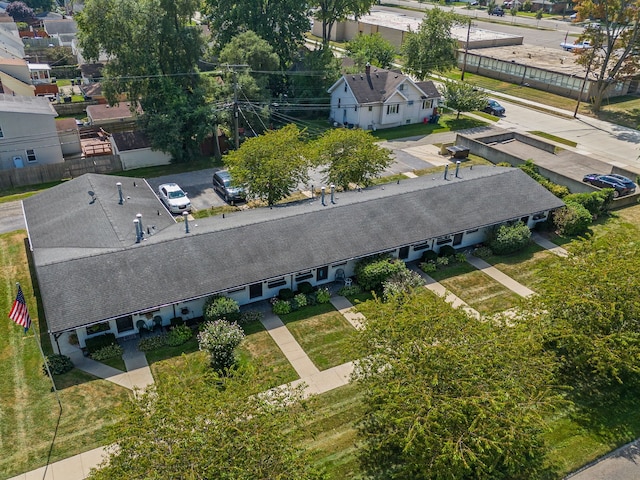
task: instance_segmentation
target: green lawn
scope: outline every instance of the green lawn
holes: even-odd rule
[[[116,357],[108,359],[101,361],[101,363],[103,363],[107,365],[122,371],[127,371],[126,368],[125,363],[122,357],[120,356],[121,357]]]
[[[38,309],[29,272],[25,247],[25,231],[0,235],[0,311],[8,313],[16,294],[15,281],[21,283],[33,322],[32,329],[25,335],[22,328],[6,318],[0,324],[0,471],[3,479],[45,465],[49,456],[52,462],[106,444],[106,427],[119,420],[118,408],[130,394],[128,390],[75,369],[64,375],[54,376],[63,408],[54,443],[51,447],[58,421],[59,407],[49,379],[42,371],[43,360],[33,334],[38,331],[45,352],[52,352],[45,326],[40,320],[44,316]]]
[[[440,133],[474,128],[489,125],[485,122],[462,115],[457,120],[455,114],[446,114],[441,116],[438,124],[412,124],[394,128],[378,130],[371,134],[381,140],[389,140],[408,137],[421,136],[426,136],[435,133]]]
[[[520,297],[487,275],[466,262],[452,264],[428,275],[438,281],[447,289],[456,295],[481,314],[491,314],[506,310],[515,306],[519,303]]]
[[[352,338],[356,332],[352,325],[348,323],[344,317],[329,303],[306,307],[295,312],[280,317],[296,340],[302,347],[318,369],[323,370],[345,363],[354,359],[349,355],[349,346]]]

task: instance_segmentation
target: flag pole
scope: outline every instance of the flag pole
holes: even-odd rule
[[[44,354],[39,338],[39,323],[38,326],[38,332],[34,331],[34,337],[44,362],[44,366],[52,384],[52,388],[59,406],[60,414],[62,414],[62,406],[60,398],[53,378],[49,367],[48,362]],[[18,281],[16,284],[19,289],[20,285]]]

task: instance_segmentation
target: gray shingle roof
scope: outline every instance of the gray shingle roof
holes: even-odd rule
[[[364,73],[354,74],[345,74],[342,79],[347,82],[359,105],[373,103],[379,103],[383,102],[392,95],[403,81],[408,80],[407,76],[395,71],[380,70],[372,67],[369,74]],[[427,81],[416,84],[426,95],[427,98],[437,98],[441,96],[432,81]]]
[[[126,151],[152,147],[151,143],[147,136],[141,131],[128,131],[126,132],[114,132],[112,135],[113,140],[117,146],[119,151]]]
[[[336,205],[322,206],[319,200],[302,202],[295,206],[239,212],[224,218],[199,219],[187,236],[181,223],[157,225],[157,233],[140,244],[135,244],[135,232],[130,228],[132,215],[116,204],[115,177],[91,176],[74,180],[24,201],[25,213],[32,242],[39,286],[50,331],[60,331],[158,306],[200,297],[252,283],[421,242],[425,240],[518,218],[562,206],[562,202],[518,169],[495,167],[462,169],[461,179],[421,177],[360,192],[339,193]],[[99,189],[102,181],[114,195],[98,194],[101,204],[95,208],[83,206],[81,214],[67,212],[73,205],[71,199],[89,200],[87,188]],[[141,195],[130,200],[153,209]],[[55,211],[63,215],[56,219]]]

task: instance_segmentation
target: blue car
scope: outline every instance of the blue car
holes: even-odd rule
[[[492,115],[496,116],[500,116],[504,115],[506,109],[495,100],[491,99],[489,99],[487,103],[487,105],[484,109],[484,112],[489,113]]]
[[[614,197],[616,198],[620,196],[629,195],[635,193],[636,185],[632,180],[624,176],[616,174],[602,175],[604,174],[588,174],[583,177],[583,182],[602,188],[610,188],[614,189]]]

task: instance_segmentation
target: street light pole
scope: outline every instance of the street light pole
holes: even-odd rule
[[[469,17],[467,34],[465,48],[463,60],[462,70],[461,77],[461,81],[464,81],[465,72],[466,68],[467,56],[469,45],[470,36],[471,18],[470,19]]]

